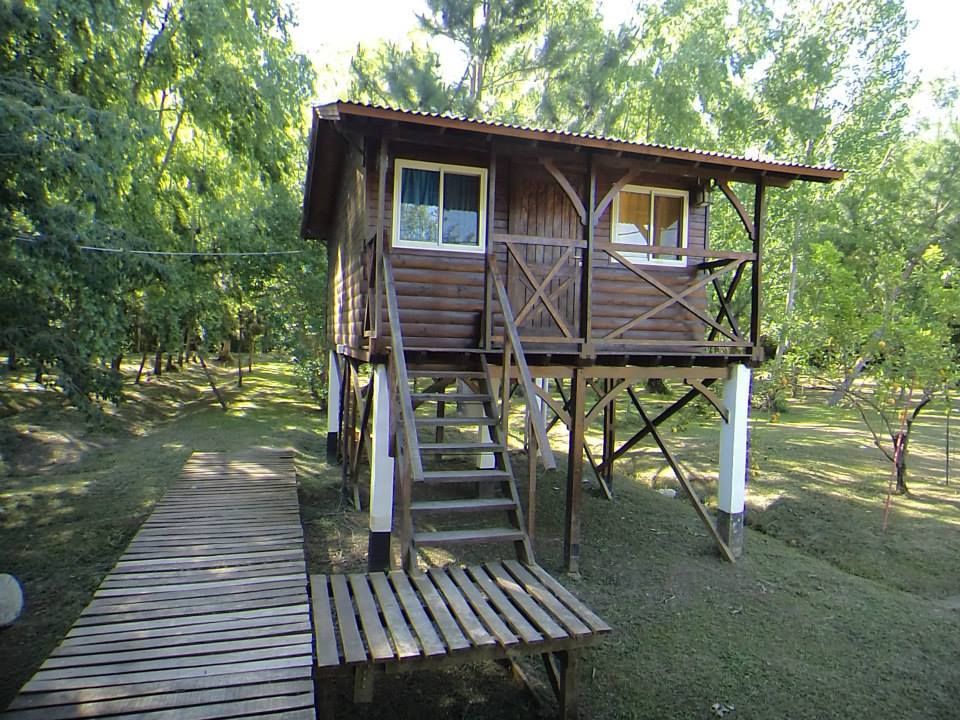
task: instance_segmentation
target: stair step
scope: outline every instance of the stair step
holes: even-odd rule
[[[502,444],[494,443],[464,442],[461,443],[451,442],[449,443],[420,443],[420,449],[422,453],[443,453],[447,454],[485,452],[499,452],[505,449]]]
[[[415,401],[421,400],[428,401],[440,401],[447,402],[468,401],[479,402],[491,400],[489,394],[459,393],[440,393],[411,393],[411,399]]]
[[[442,418],[417,416],[414,423],[418,426],[426,427],[430,426],[434,427],[439,426],[448,427],[467,426],[465,427],[478,426],[492,426],[497,423],[496,419],[485,417],[451,416]]]
[[[422,546],[461,543],[480,543],[495,542],[518,541],[524,538],[523,532],[513,528],[501,527],[503,528],[482,528],[448,531],[419,532],[414,534],[414,539],[417,544]]]
[[[415,513],[450,512],[475,512],[505,510],[514,510],[516,506],[512,499],[508,498],[460,498],[462,499],[426,501],[419,501],[411,503],[411,511]]]
[[[485,374],[480,371],[448,369],[408,369],[408,377],[413,378],[421,378],[425,377],[434,378],[478,379],[485,379]]]
[[[429,483],[487,482],[504,482],[511,479],[510,473],[502,470],[486,469],[477,469],[475,470],[451,470],[423,471],[424,482]]]

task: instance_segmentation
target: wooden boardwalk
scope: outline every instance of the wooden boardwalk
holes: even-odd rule
[[[4,718],[41,719],[108,717],[197,720],[234,717],[314,718],[310,609],[292,454],[286,451],[258,450],[239,455],[194,452],[179,478],[162,499],[65,638],[12,703]]]

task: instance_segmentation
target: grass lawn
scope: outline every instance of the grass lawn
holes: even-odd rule
[[[612,637],[585,656],[581,669],[583,712],[591,718],[709,718],[714,702],[736,706],[731,718],[954,718],[958,716],[960,624],[960,488],[943,484],[944,415],[936,409],[922,417],[911,445],[911,498],[893,497],[886,531],[882,529],[889,469],[852,413],[824,406],[821,396],[811,392],[773,422],[756,412],[752,427],[753,467],[745,558],[733,566],[721,562],[687,500],[662,496],[655,489],[677,486],[651,444],[643,443],[618,464],[613,503],[589,491],[585,500],[582,577],[564,581],[616,628]],[[100,429],[91,429],[54,394],[27,383],[28,376],[6,376],[0,389],[0,447],[6,470],[0,489],[0,572],[14,572],[24,583],[28,605],[24,618],[0,634],[0,707],[4,706],[65,632],[191,451],[278,444],[296,448],[309,565],[318,572],[363,567],[367,521],[339,500],[340,471],[323,462],[325,423],[307,396],[293,386],[285,365],[264,363],[231,394],[231,411],[222,413],[198,369],[145,382]],[[356,708],[341,698],[338,715],[350,718],[438,717],[507,718],[546,714],[494,664],[399,677],[379,682],[374,706]],[[664,435],[707,498],[716,479],[717,421],[693,416]],[[563,472],[555,471],[539,478],[537,553],[541,563],[558,575],[562,543]],[[632,422],[622,411],[619,437],[628,436]],[[519,449],[513,465],[522,474],[527,462]],[[566,446],[562,431],[554,430],[555,449]]]

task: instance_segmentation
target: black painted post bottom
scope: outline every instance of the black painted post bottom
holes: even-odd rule
[[[368,538],[368,570],[371,572],[378,572],[388,570],[390,566],[390,532],[376,532],[370,531]]]

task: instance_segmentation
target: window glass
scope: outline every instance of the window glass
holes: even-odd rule
[[[619,200],[619,207],[616,242],[644,245],[649,244],[650,232],[650,197],[649,193],[629,192],[621,192]]]
[[[682,249],[686,244],[685,231],[686,195],[665,189],[629,187],[619,192],[615,209],[614,242]],[[665,262],[669,264],[683,263],[683,257],[650,253],[627,251],[625,257],[634,262]]]
[[[654,225],[655,231],[654,244],[663,247],[682,247],[683,242],[681,235],[683,206],[682,199],[678,197],[656,195],[654,206]],[[661,259],[681,260],[681,256],[668,256],[660,255]]]
[[[476,175],[462,175],[445,171],[443,177],[443,203],[442,240],[444,244],[475,246],[480,245],[479,222],[480,177]]]
[[[401,241],[437,244],[439,235],[439,221],[440,171],[409,168],[402,168],[400,217],[398,234]]]

